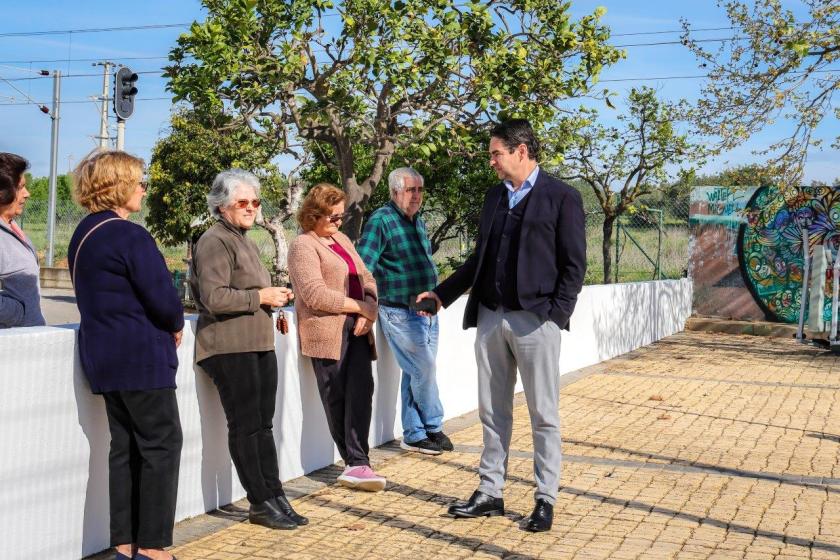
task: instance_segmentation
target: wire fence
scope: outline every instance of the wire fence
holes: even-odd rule
[[[686,274],[688,262],[689,233],[688,226],[688,201],[661,199],[642,202],[617,219],[607,251],[610,268],[609,281],[627,282],[649,280],[660,278],[679,278]],[[596,204],[588,203],[586,209],[587,268],[585,284],[604,283],[604,214]],[[67,267],[67,245],[77,225],[86,214],[85,210],[70,201],[59,201],[57,205],[54,239],[54,264],[58,267]],[[43,265],[48,242],[47,227],[48,204],[42,200],[30,200],[19,222],[35,246]],[[443,274],[451,270],[453,263],[462,262],[472,250],[473,240],[459,235],[444,242],[434,256]],[[182,244],[175,246],[159,246],[169,267],[173,272],[186,270],[187,245]],[[275,251],[271,235],[263,228],[253,228],[248,234],[256,243],[267,266],[271,264]],[[292,218],[283,225],[289,240],[297,233],[297,224]],[[145,227],[148,211],[145,209],[129,218]],[[424,217],[431,228],[440,217],[428,212]],[[267,216],[274,212],[269,203],[263,208]]]

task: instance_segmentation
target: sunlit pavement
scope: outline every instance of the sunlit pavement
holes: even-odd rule
[[[273,531],[246,523],[238,513],[208,515],[179,525],[176,531],[182,544],[172,551],[182,560],[268,558],[331,560],[373,558],[654,558],[837,558],[840,554],[840,404],[840,365],[835,357],[785,339],[686,332],[593,368],[561,391],[564,466],[553,531],[534,535],[519,528],[533,506],[531,435],[526,406],[518,399],[505,496],[506,516],[473,520],[453,519],[446,514],[447,506],[475,490],[482,431],[474,416],[451,434],[457,450],[435,458],[402,452],[391,445],[377,451],[375,468],[390,480],[386,490],[375,494],[352,491],[330,483],[341,470],[336,465],[291,484],[310,492],[292,501],[297,510],[310,518],[310,525],[291,531]],[[222,527],[206,536],[197,536],[215,524]]]

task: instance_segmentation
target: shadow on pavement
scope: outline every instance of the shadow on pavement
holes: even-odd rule
[[[762,530],[744,525],[714,518],[700,516],[635,500],[627,500],[567,486],[560,486],[560,492],[618,506],[622,508],[669,516],[702,524],[706,524],[736,533],[747,534],[774,540],[784,544],[790,544],[806,548],[823,550],[840,555],[840,546],[812,539],[798,537],[772,531]],[[476,467],[449,460],[441,459],[441,456],[433,456],[429,459],[461,469],[478,472]],[[533,486],[533,482],[517,476],[508,474],[506,480],[525,484]]]
[[[564,443],[599,449],[603,449],[658,460],[668,461],[670,465],[677,465],[696,471],[710,471],[716,474],[720,474],[729,476],[769,481],[784,484],[816,489],[830,493],[840,493],[840,488],[834,488],[829,484],[840,484],[840,479],[781,474],[756,471],[751,471],[700,462],[686,460],[664,455],[634,450],[617,446],[598,444],[577,440],[565,439]],[[664,467],[669,465],[653,464],[657,467]]]
[[[730,422],[743,423],[794,431],[814,433],[820,433],[821,435],[836,438],[840,438],[840,436],[818,432],[814,432],[808,429],[742,419],[730,417],[711,415],[683,410],[668,405],[656,406],[627,402],[604,398],[594,397],[573,393],[565,393],[561,396],[567,398],[571,397],[635,408],[644,408],[657,411],[666,412],[719,420],[724,420]]]
[[[399,517],[354,506],[350,508],[346,505],[329,500],[320,496],[316,496],[309,500],[314,505],[331,509],[388,527],[411,532],[421,536],[427,539],[436,540],[468,550],[475,551],[480,548],[482,553],[500,558],[515,558],[519,560],[536,560],[535,557],[519,553],[503,547],[486,542],[478,538],[462,536],[439,530],[420,524],[414,524]],[[437,500],[455,500],[451,496],[435,495]],[[407,494],[416,497],[417,489],[411,489],[411,493]],[[400,485],[405,490],[411,488]],[[385,491],[394,491],[390,487]],[[470,519],[463,522],[469,523]]]

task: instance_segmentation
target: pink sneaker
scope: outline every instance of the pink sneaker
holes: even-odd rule
[[[386,479],[375,473],[369,466],[364,465],[360,466],[354,466],[346,467],[343,472],[337,479],[339,484],[350,488],[374,492],[380,491],[384,489],[386,485]]]

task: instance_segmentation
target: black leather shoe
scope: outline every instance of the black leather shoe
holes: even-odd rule
[[[448,512],[458,518],[473,518],[485,516],[499,516],[504,515],[504,503],[502,498],[495,498],[477,490],[472,495],[467,503],[450,506]]]
[[[525,527],[526,531],[537,532],[544,532],[551,529],[553,521],[553,505],[543,499],[537,499],[534,509]]]
[[[275,497],[274,499],[278,509],[299,526],[307,525],[309,523],[309,519],[295,512],[284,493]]]
[[[260,525],[273,529],[295,529],[298,525],[288,516],[280,510],[274,499],[270,499],[258,504],[251,504],[249,511],[249,520],[251,524]]]

